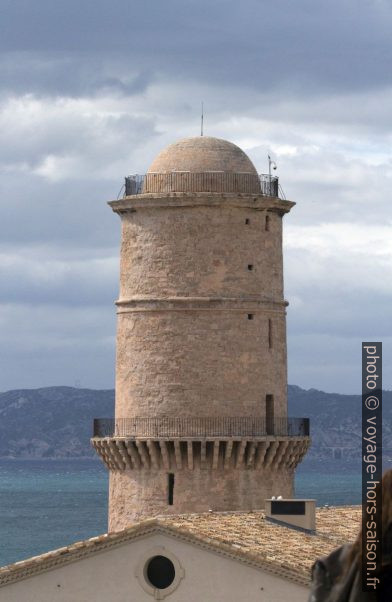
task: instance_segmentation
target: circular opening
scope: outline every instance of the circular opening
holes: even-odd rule
[[[146,571],[148,580],[152,586],[158,589],[164,589],[168,587],[173,583],[175,576],[175,567],[171,560],[165,556],[157,555],[150,559],[147,564]]]

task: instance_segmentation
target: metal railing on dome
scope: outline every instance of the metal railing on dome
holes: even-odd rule
[[[125,177],[124,196],[130,196],[145,193],[195,192],[231,193],[258,194],[275,197],[285,198],[277,177],[264,174],[218,172],[203,172],[199,173],[187,172],[173,172],[169,173],[149,173],[142,175],[136,174]]]
[[[310,432],[309,418],[278,417],[269,419],[260,417],[171,417],[155,418],[136,417],[132,418],[100,418],[94,419],[93,430],[93,437],[159,437],[189,438],[198,437],[257,437],[274,436],[307,437]]]

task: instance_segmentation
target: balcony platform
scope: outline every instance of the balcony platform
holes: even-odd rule
[[[195,192],[226,193],[232,193],[236,192],[252,194],[261,194],[267,196],[285,198],[283,191],[279,183],[278,177],[267,174],[220,172],[209,171],[205,172],[189,172],[174,171],[167,173],[158,173],[150,172],[142,175],[136,174],[130,175],[125,178],[124,197],[141,194],[152,193]]]
[[[309,427],[309,419],[287,418],[279,418],[269,421],[260,418],[237,417],[233,418],[181,418],[149,419],[139,418],[118,420],[106,419],[97,419],[94,424],[94,437],[90,440],[93,446],[109,470],[142,470],[161,469],[169,471],[203,469],[213,470],[240,469],[253,470],[284,467],[294,469],[304,456],[310,444]]]

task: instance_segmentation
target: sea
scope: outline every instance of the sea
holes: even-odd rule
[[[107,532],[108,474],[103,464],[96,460],[31,460],[27,461],[9,460],[0,460],[0,566],[21,560]],[[326,463],[304,461],[296,471],[295,492],[296,498],[316,498],[318,506],[361,504],[361,479],[360,466],[348,465],[337,461]]]

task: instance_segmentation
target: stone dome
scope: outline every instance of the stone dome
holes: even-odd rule
[[[148,170],[144,184],[143,192],[234,192],[255,194],[260,193],[260,184],[257,172],[253,164],[244,151],[234,144],[225,140],[212,137],[199,136],[179,140],[162,150],[155,159]]]
[[[215,171],[219,172],[242,173],[257,174],[255,167],[243,150],[236,145],[228,141],[213,137],[198,136],[198,137],[185,138],[171,144],[160,152],[153,162],[148,170],[148,173],[169,173],[173,171],[178,171],[198,173]]]

